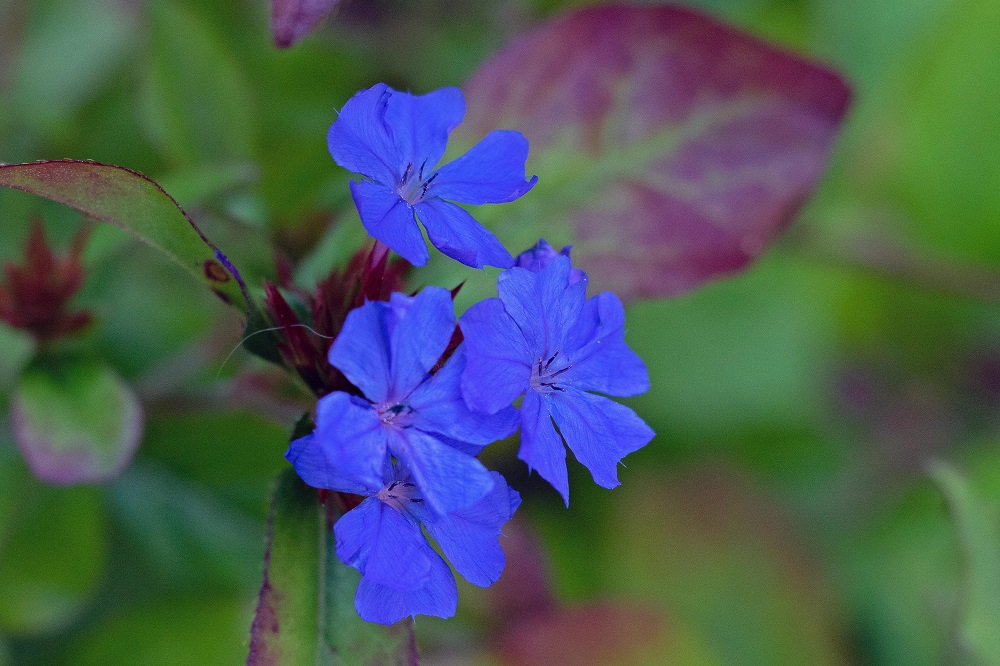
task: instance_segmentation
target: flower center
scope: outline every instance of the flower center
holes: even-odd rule
[[[404,201],[411,205],[413,205],[421,201],[426,194],[428,188],[432,182],[437,176],[439,172],[435,172],[425,179],[424,172],[427,160],[425,159],[418,169],[414,169],[412,163],[408,164],[403,174],[397,187],[397,192]]]
[[[384,488],[376,494],[377,498],[384,503],[401,512],[405,511],[405,502],[422,503],[423,501],[415,484],[409,481],[393,481],[390,485]]]
[[[556,391],[562,392],[564,388],[558,385],[558,377],[573,366],[564,355],[560,359],[560,352],[556,351],[547,359],[539,356],[536,366],[533,370],[530,383],[531,388],[540,393],[547,394]]]
[[[398,403],[393,404],[383,405],[378,408],[379,418],[384,425],[402,429],[409,428],[414,419],[415,410],[408,405]]]

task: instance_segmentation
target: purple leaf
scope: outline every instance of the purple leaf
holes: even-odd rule
[[[317,23],[325,17],[339,4],[339,0],[271,0],[271,30],[276,45],[280,48],[286,48],[295,44],[314,28]]]
[[[195,276],[225,302],[242,310],[247,310],[247,300],[241,290],[241,277],[230,272],[218,258],[217,249],[197,228],[177,202],[154,181],[138,173],[122,167],[81,160],[51,160],[31,163],[0,165],[0,185],[28,192],[65,204],[91,217],[107,222],[131,232],[148,244],[160,250]]]
[[[35,477],[49,483],[63,485],[103,482],[117,477],[130,461],[141,438],[143,425],[143,411],[132,390],[111,370],[103,366],[83,361],[65,361],[55,365],[36,363],[24,372],[14,395],[11,410],[15,439]]]
[[[477,70],[465,87],[468,116],[455,135],[466,145],[496,127],[519,129],[530,141],[528,172],[540,175],[535,191],[498,211],[476,211],[488,226],[510,230],[526,247],[543,235],[554,243],[569,242],[599,289],[612,289],[625,298],[674,295],[745,267],[784,229],[817,182],[850,99],[850,90],[837,74],[768,45],[686,8],[620,5],[595,6],[570,12],[511,42]]]

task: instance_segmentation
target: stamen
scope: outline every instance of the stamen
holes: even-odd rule
[[[431,183],[437,176],[439,172],[435,172],[430,178],[423,183],[422,188],[421,196],[425,196],[428,188]]]
[[[426,157],[425,159],[421,164],[419,171],[418,177],[422,182],[423,178],[423,171],[427,161]]]
[[[408,178],[412,167],[412,163],[408,163],[408,164],[403,174],[401,183],[404,184],[408,181]]]
[[[572,365],[567,365],[567,366],[560,369],[554,372],[549,375],[551,377],[556,377],[565,372],[573,367]]]

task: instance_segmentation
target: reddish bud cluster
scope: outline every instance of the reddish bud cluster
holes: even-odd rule
[[[312,294],[298,294],[310,309],[311,321],[303,322],[277,286],[269,283],[265,285],[265,308],[275,326],[281,327],[284,339],[278,344],[278,349],[285,360],[318,396],[338,390],[352,392],[357,391],[338,370],[327,361],[329,348],[351,310],[371,300],[387,300],[392,292],[402,290],[409,264],[402,259],[388,263],[388,248],[377,242],[374,247],[361,249],[353,255],[345,269],[335,270],[325,279],[319,283]]]
[[[88,325],[92,315],[84,311],[67,312],[67,305],[82,284],[85,274],[80,258],[90,228],[86,226],[78,233],[68,254],[61,257],[56,255],[48,243],[43,226],[39,220],[33,224],[26,242],[23,265],[9,262],[4,265],[5,282],[0,283],[0,319],[12,326],[29,332],[41,341],[75,333]]]

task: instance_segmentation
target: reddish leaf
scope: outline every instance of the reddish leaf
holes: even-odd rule
[[[526,246],[543,234],[554,244],[568,241],[597,285],[628,297],[678,294],[709,280],[744,268],[786,227],[819,178],[851,94],[846,84],[833,72],[772,47],[688,9],[660,6],[602,5],[573,11],[510,43],[475,73],[465,87],[469,116],[456,134],[467,144],[496,127],[520,129],[532,142],[528,171],[540,175],[536,189],[517,202],[476,211],[481,220],[506,231]]]
[[[68,303],[83,283],[84,270],[79,258],[90,230],[85,224],[78,232],[72,248],[66,256],[57,255],[49,244],[41,221],[35,220],[26,242],[23,263],[7,262],[4,267],[4,282],[0,282],[0,319],[13,327],[28,331],[41,341],[74,333],[87,326],[91,319],[90,313],[81,311],[67,312]]]
[[[326,16],[339,4],[339,0],[271,0],[271,29],[276,46],[283,48],[292,46],[310,32],[316,24]]]

